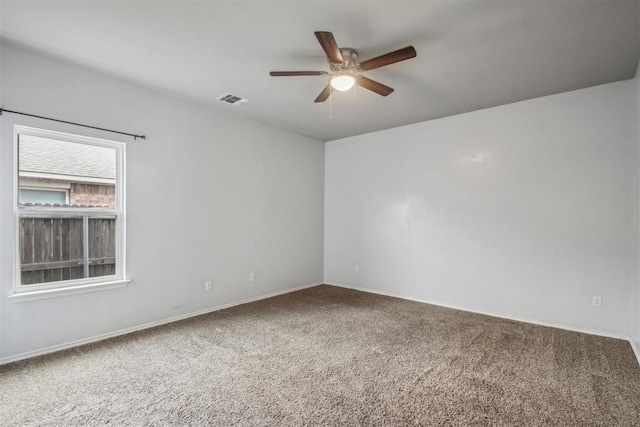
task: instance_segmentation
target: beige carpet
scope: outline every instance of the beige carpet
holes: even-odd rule
[[[300,425],[635,425],[640,424],[640,370],[628,342],[521,323],[325,285],[189,319],[184,321],[42,357],[0,367],[0,423],[4,426],[27,425],[257,425],[261,426]]]

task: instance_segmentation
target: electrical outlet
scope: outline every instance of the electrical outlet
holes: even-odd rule
[[[354,267],[354,271],[357,273],[359,273],[360,269],[359,265],[355,265]]]
[[[256,279],[255,278],[255,273],[251,272],[253,273],[250,273],[249,277],[249,281],[253,283]]]
[[[601,302],[602,304],[601,297],[599,296],[593,296],[592,299],[592,305],[596,307],[601,307]]]
[[[210,291],[212,288],[212,281],[205,281],[205,289],[206,291]]]

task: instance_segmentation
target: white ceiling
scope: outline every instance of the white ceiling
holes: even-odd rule
[[[533,0],[491,1],[284,1],[4,1],[0,1],[0,35],[7,40],[181,97],[325,141],[596,85],[632,78],[640,58],[640,10],[638,1]],[[355,92],[332,94],[333,119],[329,119],[329,102],[315,105],[313,101],[326,84],[326,77],[269,77],[269,70],[328,70],[328,65],[313,31],[332,31],[340,47],[356,48],[362,61],[413,44],[417,58],[367,72],[367,76],[396,89],[386,98],[360,88]],[[228,92],[250,99],[250,103],[237,107],[220,103],[216,98]]]

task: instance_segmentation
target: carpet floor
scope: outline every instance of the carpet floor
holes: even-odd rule
[[[628,342],[561,330],[324,285],[207,314],[159,327],[0,367],[0,424],[4,426],[31,425],[213,425],[217,426],[344,425],[556,425],[640,425],[640,369]]]

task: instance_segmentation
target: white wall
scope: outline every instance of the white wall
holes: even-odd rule
[[[638,183],[636,159],[640,139],[633,129],[640,117],[634,97],[640,97],[639,79],[562,94],[328,143],[325,148],[322,143],[230,115],[225,115],[72,65],[2,44],[0,54],[0,106],[145,134],[148,141],[134,142],[129,138],[5,113],[0,120],[0,362],[52,347],[323,280],[323,181],[325,172],[325,281],[511,317],[616,334],[632,334],[640,343],[640,289],[633,213]],[[127,142],[128,274],[133,283],[124,289],[22,303],[10,302],[13,250],[12,172],[14,123]],[[592,308],[591,295],[602,295],[603,307]],[[203,280],[214,281],[214,291],[204,293]],[[258,280],[250,285],[247,273],[254,271]]]
[[[233,116],[223,114],[72,65],[4,45],[1,52],[1,105],[5,108],[147,135],[148,140],[135,142],[130,138],[5,113],[1,118],[0,168],[0,362],[43,349],[99,335],[321,281],[323,261],[323,195],[324,147],[323,143]],[[6,299],[12,290],[13,231],[12,190],[13,124],[25,125],[116,140],[127,141],[127,272],[132,281],[128,288],[16,304]],[[214,291],[204,292],[204,280],[213,279]],[[248,283],[249,272],[256,272],[256,283]]]
[[[631,328],[631,296],[636,276],[634,213],[636,180],[635,144],[630,113],[633,108],[633,82],[626,81],[518,103],[327,143],[325,157],[325,281],[513,318],[628,336]],[[590,304],[593,295],[602,296],[602,308],[595,308]]]

